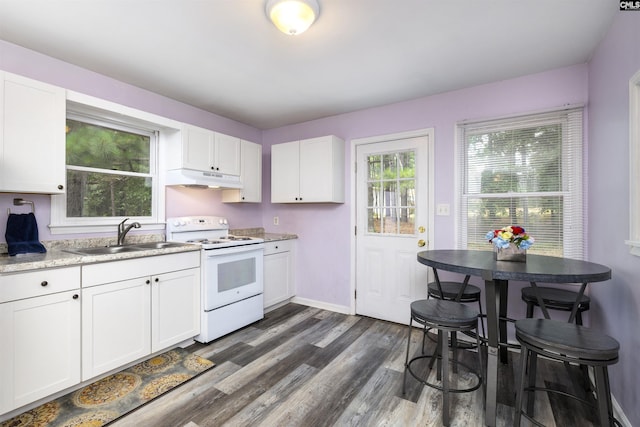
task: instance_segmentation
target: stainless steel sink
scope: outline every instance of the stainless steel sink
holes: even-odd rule
[[[152,242],[150,243],[146,243],[136,244],[132,245],[132,246],[143,249],[143,250],[156,249],[161,249],[184,246],[184,244],[183,243],[171,242]]]
[[[144,249],[136,247],[132,245],[125,246],[112,246],[102,247],[80,248],[67,249],[63,251],[83,255],[93,255],[116,254],[126,252],[132,252],[144,250]]]
[[[63,250],[66,252],[82,255],[102,255],[115,254],[129,252],[138,252],[148,250],[161,249],[184,246],[184,243],[170,242],[152,242],[148,243],[133,244],[117,246],[96,247],[84,248],[73,248]]]

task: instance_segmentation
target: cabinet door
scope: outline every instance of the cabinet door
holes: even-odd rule
[[[241,167],[241,142],[239,138],[234,137],[222,134],[216,132],[214,137],[215,139],[215,149],[213,163],[215,166],[215,170],[223,174],[239,176]]]
[[[66,102],[64,89],[8,73],[1,79],[4,105],[0,108],[0,191],[55,194],[64,192],[65,176],[65,138]]]
[[[183,133],[183,167],[189,169],[205,171],[210,171],[214,169],[213,162],[214,132],[209,130],[189,126],[185,126],[182,131]]]
[[[86,288],[82,289],[82,380],[84,381],[150,354],[151,323],[150,318],[150,278],[138,278],[129,280]]]
[[[243,188],[236,190],[223,190],[222,199],[223,202],[251,202],[260,203],[262,199],[262,146],[242,139],[241,144],[241,168],[240,175]]]
[[[283,252],[278,252],[264,256],[264,306],[265,308],[286,300],[292,296],[292,280],[291,273],[292,269],[291,254],[290,250]]]
[[[151,311],[152,319],[152,353],[161,350],[188,339],[192,338],[200,333],[200,268],[195,268],[160,275],[152,277],[152,307]]]
[[[305,202],[344,202],[344,190],[340,191],[344,186],[344,146],[338,138],[331,136],[326,136],[304,140],[300,142],[300,201]]]
[[[80,314],[81,307],[78,289],[59,293],[0,304],[0,371],[0,413],[6,412],[72,386],[80,382]]]
[[[299,183],[300,170],[299,155],[299,141],[277,144],[271,146],[271,199],[272,203],[294,203],[299,201],[300,190]]]

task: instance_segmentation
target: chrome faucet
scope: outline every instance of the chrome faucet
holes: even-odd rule
[[[138,222],[134,222],[130,224],[125,226],[125,222],[130,218],[125,218],[118,226],[117,246],[118,245],[123,245],[124,243],[125,238],[126,234],[130,231],[131,228],[141,228],[141,224]]]

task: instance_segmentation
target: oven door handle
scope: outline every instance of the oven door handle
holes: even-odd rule
[[[258,243],[256,244],[251,244],[231,247],[219,248],[210,248],[204,249],[204,255],[207,257],[221,256],[225,255],[241,253],[260,252],[264,252],[264,243]]]

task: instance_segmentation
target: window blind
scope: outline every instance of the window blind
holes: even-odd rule
[[[458,172],[459,209],[458,214],[459,233],[457,243],[458,248],[481,249],[492,250],[485,237],[488,231],[512,225],[522,226],[537,242],[528,250],[532,253],[583,259],[585,246],[583,192],[583,129],[582,108],[576,108],[496,120],[458,124],[456,168]]]

